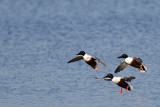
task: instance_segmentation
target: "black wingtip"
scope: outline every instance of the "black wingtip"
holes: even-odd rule
[[[99,77],[95,77],[93,78],[97,80],[98,78]]]
[[[70,61],[66,62],[69,63],[70,63]]]
[[[132,79],[135,79],[136,77],[131,76]]]
[[[121,72],[116,70],[113,72],[116,73]]]

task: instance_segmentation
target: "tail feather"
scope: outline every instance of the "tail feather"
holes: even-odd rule
[[[129,85],[129,89],[127,90],[131,90],[129,91],[133,90],[133,86],[131,85]]]
[[[138,70],[141,72],[146,72],[147,71],[147,67],[145,65],[141,65],[143,69],[144,70],[140,69]]]

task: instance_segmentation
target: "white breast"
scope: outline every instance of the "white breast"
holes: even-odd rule
[[[90,61],[92,57],[93,56],[91,56],[87,54],[86,53],[83,57],[84,60],[86,61]]]
[[[133,60],[133,58],[131,57],[129,57],[125,59],[125,61],[127,64],[131,64],[131,63]]]
[[[115,83],[118,83],[121,79],[121,77],[113,77],[112,81]]]

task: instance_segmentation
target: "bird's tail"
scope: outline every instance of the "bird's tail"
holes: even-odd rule
[[[133,86],[131,85],[129,85],[129,89],[130,91],[133,90]]]
[[[145,65],[141,65],[140,69],[138,70],[141,72],[146,72],[147,71],[147,67]]]

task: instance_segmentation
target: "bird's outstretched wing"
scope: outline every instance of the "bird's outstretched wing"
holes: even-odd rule
[[[82,58],[83,60],[83,56],[81,55],[79,55],[67,62],[68,63],[69,63],[81,60]]]
[[[133,59],[140,63],[142,63],[143,62],[141,58],[135,57],[133,57]]]
[[[101,61],[97,58],[96,57],[92,57],[99,62],[102,66],[106,67],[106,65]]]
[[[121,71],[126,68],[128,64],[124,61],[122,61],[119,66],[118,66],[114,72],[116,73]]]
[[[136,77],[131,76],[129,77],[122,77],[122,80],[129,82],[132,82],[130,81],[136,78]]]
[[[104,80],[104,78],[93,77],[97,80]]]
[[[105,76],[105,77],[102,78],[94,77],[96,80],[102,80],[111,81],[111,78],[109,78]]]

